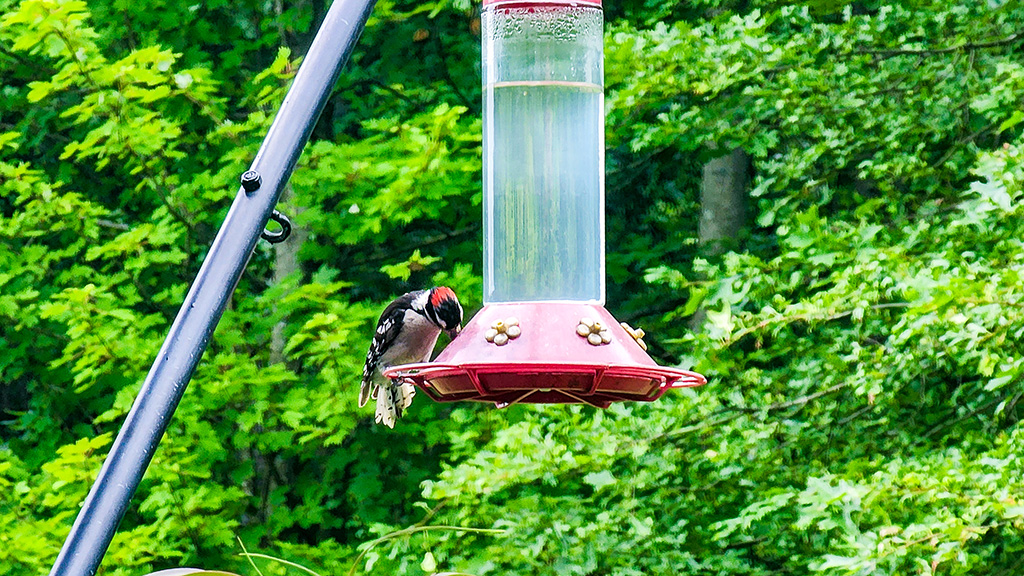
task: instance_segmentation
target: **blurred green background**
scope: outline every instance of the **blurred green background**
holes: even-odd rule
[[[295,173],[283,209],[297,225],[294,239],[276,247],[261,242],[106,557],[100,574],[135,575],[176,566],[200,566],[256,575],[241,549],[282,558],[326,574],[712,575],[823,574],[1017,574],[1024,570],[1024,433],[1019,424],[1024,383],[1024,210],[1021,206],[1024,171],[1024,8],[1012,1],[608,1],[606,8],[608,310],[644,330],[657,360],[707,374],[707,387],[668,394],[657,403],[591,407],[435,404],[421,396],[393,432],[372,424],[372,410],[355,408],[361,366],[379,310],[401,292],[441,283],[455,287],[470,314],[481,306],[479,3],[380,0]],[[0,1],[0,574],[27,575],[47,572],[255,152],[328,4],[320,0]],[[279,562],[256,559],[262,574],[302,573]],[[420,526],[454,526],[501,531],[408,530]]]

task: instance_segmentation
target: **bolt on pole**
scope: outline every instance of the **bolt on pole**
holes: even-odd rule
[[[334,0],[268,132],[217,235],[126,418],[50,572],[50,576],[90,576],[94,575],[142,478],[260,236],[329,97],[341,69],[350,55],[376,0]]]

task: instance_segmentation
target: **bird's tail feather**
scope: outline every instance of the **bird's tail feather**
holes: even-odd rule
[[[376,396],[376,391],[377,387],[367,380],[363,380],[361,383],[358,402],[358,406],[361,407],[365,406],[369,399]]]
[[[400,383],[391,382],[381,387],[377,392],[376,398],[377,402],[375,416],[375,422],[384,424],[390,428],[394,428],[395,422],[410,405],[415,394],[415,388],[411,383],[405,382]]]

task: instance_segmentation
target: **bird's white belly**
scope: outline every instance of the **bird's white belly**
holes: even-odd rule
[[[395,365],[428,361],[441,330],[422,315],[411,310],[407,310],[403,319],[402,335],[382,357],[379,364],[382,370]]]

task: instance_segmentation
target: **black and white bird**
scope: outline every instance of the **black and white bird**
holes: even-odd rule
[[[383,371],[392,366],[428,361],[441,331],[453,338],[460,332],[463,318],[463,310],[455,293],[448,287],[441,286],[425,290],[409,292],[397,298],[387,306],[380,317],[365,361],[358,402],[359,407],[364,406],[371,397],[376,400],[375,422],[384,424],[393,429],[396,420],[411,403],[415,392],[414,385],[384,378]]]

